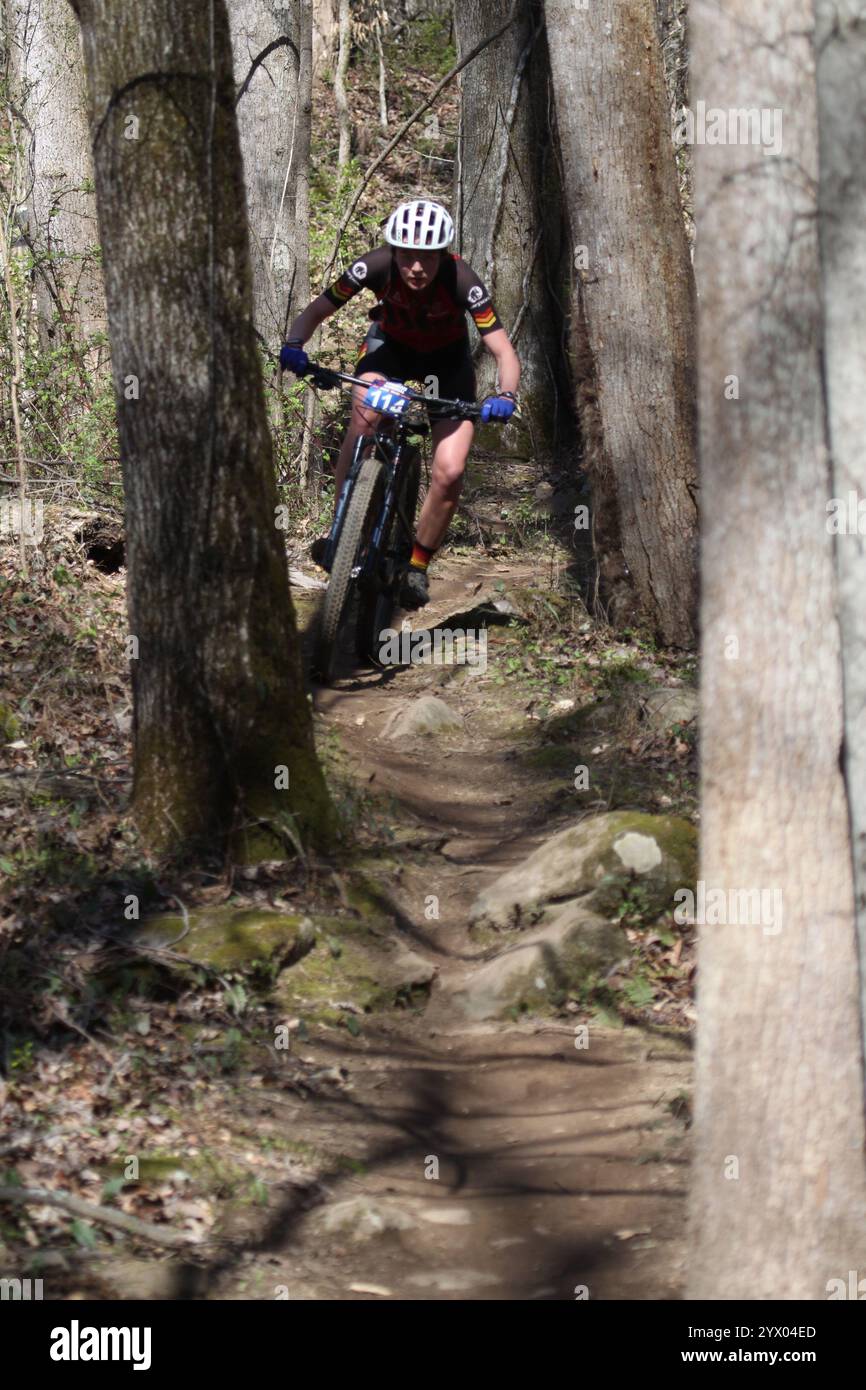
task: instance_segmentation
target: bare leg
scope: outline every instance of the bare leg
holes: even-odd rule
[[[430,550],[438,549],[445,537],[461,493],[466,462],[474,433],[474,424],[470,421],[452,421],[442,420],[432,426],[434,448],[431,483],[417,523],[416,538],[419,544]]]
[[[341,446],[335,473],[335,485],[334,504],[335,510],[345,478],[348,472],[358,435],[372,435],[381,417],[380,413],[361,407],[360,403],[363,398],[363,389],[356,386],[353,390],[353,401],[350,422]],[[363,380],[370,382],[381,382],[385,379],[377,372],[359,373]]]

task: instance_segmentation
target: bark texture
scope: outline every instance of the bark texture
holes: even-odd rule
[[[310,170],[312,127],[313,43],[313,0],[299,0],[299,44],[298,117],[293,166],[295,170],[295,264],[291,298],[291,317],[306,307],[311,295],[309,246],[310,230]]]
[[[593,533],[604,604],[615,625],[648,624],[665,644],[691,646],[695,637],[697,508],[696,501],[693,277],[680,206],[663,71],[652,0],[595,0],[585,8],[575,0],[546,0],[545,13],[577,278],[573,317],[574,365],[587,468],[593,488]]]
[[[842,672],[832,546],[825,522],[831,479],[821,375],[822,310],[816,220],[817,138],[811,7],[807,0],[726,1],[724,8],[699,0],[692,12],[692,98],[725,109],[757,107],[785,112],[782,154],[767,156],[753,144],[697,145],[695,152],[702,507],[702,878],[709,889],[780,892],[767,917],[736,908],[733,922],[700,927],[696,1093],[690,1297],[701,1299],[824,1299],[849,1270],[866,1270],[863,1085],[850,835],[842,770]]]
[[[339,39],[336,70],[334,80],[334,94],[337,110],[339,134],[337,165],[341,170],[349,161],[351,142],[351,121],[346,88],[346,79],[348,71],[351,47],[351,14],[349,0],[339,0],[339,18],[338,31]]]
[[[337,0],[311,0],[313,29],[312,34],[313,69],[315,76],[321,76],[324,70],[332,65],[337,29]]]
[[[285,337],[296,270],[295,202],[298,172],[303,145],[309,159],[309,130],[302,132],[303,110],[299,102],[300,36],[300,5],[283,0],[232,0],[229,6],[235,81],[238,89],[237,116],[243,158],[252,266],[255,327],[268,351],[277,353]]]
[[[565,260],[568,252],[559,170],[551,130],[550,72],[541,0],[523,0],[519,19],[460,74],[459,154],[455,206],[459,251],[485,281],[522,362],[521,397],[524,435],[510,429],[501,441],[519,440],[533,452],[552,453],[567,409],[568,379],[563,370]],[[504,8],[500,0],[467,0],[454,8],[458,57],[462,57],[502,23]],[[495,388],[495,363],[478,347],[479,388],[486,394]]]
[[[845,772],[851,827],[855,881],[860,973],[861,1038],[866,1036],[866,739],[866,603],[866,465],[862,454],[866,433],[866,0],[818,0],[816,37],[820,167],[819,218],[825,316],[824,349],[833,495],[848,508],[850,495],[863,502],[863,520],[855,531],[838,532],[835,540],[843,666]]]
[[[134,811],[146,841],[159,852],[192,853],[230,841],[236,858],[270,857],[295,836],[323,840],[331,824],[331,809],[315,754],[281,536],[275,528],[276,488],[252,323],[251,278],[228,22],[223,0],[178,10],[172,0],[143,0],[134,9],[120,0],[75,0],[84,38],[126,504],[128,582],[134,701]]]
[[[20,213],[38,263],[35,292],[41,342],[47,346],[54,340],[58,323],[79,347],[86,347],[96,335],[105,334],[106,311],[98,251],[97,220],[86,104],[85,78],[79,30],[67,0],[6,0],[6,15],[14,48],[16,101],[26,121],[27,167],[26,210]]]

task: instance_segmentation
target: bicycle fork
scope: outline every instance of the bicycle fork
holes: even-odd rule
[[[364,459],[363,453],[359,453],[353,458],[341,489],[332,525],[329,532],[326,558],[328,569],[332,565],[341,533],[350,496]]]
[[[361,577],[366,581],[379,581],[379,576],[376,572],[381,556],[380,551],[383,535],[387,534],[393,511],[397,503],[397,492],[400,470],[405,444],[386,450],[381,440],[375,439],[374,446],[378,450],[387,471],[387,481],[382,506],[362,563],[353,570],[353,579]],[[329,537],[328,563],[332,563],[339,541],[352,490],[366,456],[365,452],[359,452],[353,460],[343,485]],[[398,506],[398,515],[408,536],[412,535],[412,521],[401,515]]]

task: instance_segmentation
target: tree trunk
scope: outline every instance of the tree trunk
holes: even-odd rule
[[[310,155],[311,151],[314,14],[313,0],[301,0],[301,57],[298,102],[299,113],[295,218],[297,254],[296,271],[292,302],[292,316],[301,311],[309,301],[311,295],[309,245],[310,217]],[[317,398],[314,392],[306,391],[303,405],[303,432],[299,476],[300,489],[306,494],[310,493],[310,462],[313,434],[317,413]],[[309,343],[310,354],[315,356],[321,336],[318,329]]]
[[[224,0],[178,9],[172,0],[142,0],[135,8],[108,0],[75,0],[84,37],[126,504],[128,582],[134,705],[134,812],[145,841],[157,852],[184,855],[229,843],[235,858],[273,857],[300,837],[320,841],[328,835],[332,813],[313,745],[310,713],[301,675],[294,615],[288,594],[285,551],[275,523],[276,487],[252,322],[251,276],[228,24]]]
[[[294,161],[295,206],[294,211],[295,235],[295,269],[291,298],[290,319],[300,312],[311,299],[309,246],[310,226],[310,173],[312,126],[313,40],[313,0],[299,0],[299,46],[300,56],[297,107],[297,124]]]
[[[648,624],[665,644],[689,647],[694,639],[697,510],[695,496],[694,315],[693,281],[679,199],[665,87],[652,0],[595,0],[590,6],[560,0],[546,4],[547,28],[578,284],[574,307],[574,363],[587,467],[593,491],[593,530],[602,594],[615,625]]]
[[[379,117],[380,126],[384,132],[388,130],[387,83],[387,77],[382,32],[384,23],[377,19],[375,26],[375,37],[377,49],[378,69]]]
[[[313,13],[312,17],[313,29],[312,43],[313,53],[313,73],[317,78],[332,64],[337,28],[337,0],[312,0]]]
[[[6,229],[6,208],[0,217],[0,256],[9,317],[9,348],[12,365],[12,373],[8,380],[10,410],[12,421],[17,469],[18,494],[21,522],[19,526],[19,561],[22,574],[26,578],[29,572],[24,520],[27,506],[27,474],[20,409],[20,389],[24,380],[20,342],[19,308]]]
[[[300,117],[298,86],[300,64],[298,6],[290,6],[283,0],[232,0],[228,7],[231,24],[235,82],[238,90],[237,115],[244,169],[252,265],[255,326],[265,347],[274,355],[284,341],[296,263],[294,249],[297,243],[294,222]]]
[[[848,0],[845,5],[818,0],[816,41],[820,163],[819,220],[825,315],[825,364],[833,496],[846,501],[853,491],[859,498],[864,487],[863,444],[866,432],[866,138],[866,0]],[[845,772],[853,841],[861,991],[861,1037],[866,1037],[866,747],[862,734],[862,714],[866,700],[866,553],[858,535],[838,534],[836,548],[843,669]]]
[[[338,169],[342,169],[349,161],[351,141],[351,119],[349,110],[345,83],[348,70],[351,46],[351,21],[350,0],[339,0],[339,44],[334,83],[334,91],[339,127]]]
[[[832,486],[821,375],[822,312],[816,229],[817,134],[811,35],[813,17],[808,0],[729,0],[725,11],[703,0],[692,10],[691,96],[726,109],[759,108],[784,114],[784,157],[767,155],[752,144],[697,144],[695,152],[702,510],[702,881],[725,896],[727,926],[710,923],[700,929],[691,1297],[701,1299],[824,1299],[852,1270],[866,1271],[863,1081],[849,819],[840,757],[843,736],[841,660],[832,544],[826,532],[826,505]],[[853,107],[843,105],[846,139]],[[729,895],[752,893],[751,905]]]
[[[549,120],[550,73],[540,0],[523,0],[520,19],[464,69],[460,77],[459,157],[455,203],[459,251],[486,283],[521,360],[521,412],[525,429],[508,431],[520,452],[551,454],[556,444],[557,426],[564,423],[558,405],[567,403],[568,381],[562,370],[564,322],[560,286],[567,247],[561,188]],[[503,22],[502,0],[465,0],[454,9],[459,58]],[[495,364],[489,355],[477,349],[480,390],[486,395],[495,388]]]
[[[85,348],[106,330],[105,300],[98,254],[96,205],[93,190],[93,170],[86,110],[85,77],[78,26],[66,0],[7,0],[7,14],[16,43],[17,99],[26,122],[30,178],[25,219],[27,233],[38,261],[35,289],[40,338],[44,346],[56,345],[57,324],[78,348]]]

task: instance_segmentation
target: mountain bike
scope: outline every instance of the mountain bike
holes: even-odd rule
[[[382,632],[392,624],[400,579],[411,558],[422,458],[412,438],[429,434],[431,419],[477,420],[482,407],[474,403],[428,396],[397,382],[374,383],[311,363],[305,379],[321,389],[360,385],[364,390],[363,405],[381,415],[373,435],[359,436],[339,499],[323,562],[331,573],[313,646],[313,676],[326,685],[333,679],[343,635],[354,616],[354,653],[363,662],[377,664]]]

